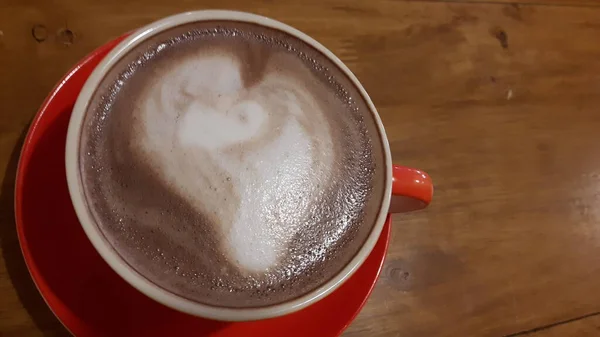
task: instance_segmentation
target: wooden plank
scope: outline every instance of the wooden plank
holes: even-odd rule
[[[383,275],[365,309],[348,330],[345,336],[496,336],[525,331],[600,310],[600,295],[597,291],[600,245],[599,209],[600,159],[598,140],[600,95],[600,10],[584,7],[534,6],[458,3],[314,0],[285,2],[224,0],[217,3],[204,0],[138,1],[109,0],[101,4],[90,0],[23,1],[5,0],[0,7],[0,167],[5,167],[1,208],[2,258],[0,264],[0,331],[3,336],[48,336],[64,334],[31,286],[20,285],[27,280],[13,230],[11,191],[13,187],[15,145],[48,91],[69,67],[100,44],[120,34],[168,14],[195,9],[218,7],[251,11],[279,19],[316,37],[344,60],[364,84],[379,109],[387,129],[395,161],[428,170],[436,182],[436,196],[430,210],[395,217],[392,242]]]
[[[383,37],[372,35],[363,41],[380,39],[361,60],[358,73],[377,103],[388,128],[395,158],[401,163],[418,166],[430,171],[437,184],[435,203],[426,212],[397,217],[393,242],[382,280],[361,320],[356,321],[348,335],[360,336],[373,329],[372,336],[458,336],[481,335],[496,336],[521,331],[598,310],[599,298],[592,295],[597,287],[598,221],[596,209],[598,160],[596,154],[598,64],[596,60],[600,50],[590,46],[600,33],[588,23],[598,19],[598,10],[565,8],[532,8],[519,19],[505,14],[505,7],[472,6],[434,6],[430,19],[418,23],[416,32],[411,24]],[[392,68],[377,68],[386,63]]]

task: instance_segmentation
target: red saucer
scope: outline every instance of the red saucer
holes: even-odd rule
[[[85,236],[72,207],[67,188],[64,159],[66,132],[72,108],[82,86],[96,65],[123,37],[99,48],[79,63],[63,78],[46,99],[31,126],[22,150],[16,179],[15,207],[18,236],[26,263],[33,279],[45,301],[64,326],[76,336],[162,336],[220,336],[267,336],[274,337],[339,336],[357,315],[374,287],[382,266],[388,245],[390,229],[389,215],[381,236],[373,251],[362,267],[341,287],[323,300],[298,312],[277,318],[253,322],[227,323],[194,317],[175,311],[156,302],[137,291],[123,280],[104,262]]]

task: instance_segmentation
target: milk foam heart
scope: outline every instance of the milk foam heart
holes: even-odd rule
[[[154,170],[172,189],[196,208],[199,213],[212,214],[215,230],[221,234],[223,247],[233,263],[245,272],[262,272],[275,265],[299,229],[306,222],[308,205],[316,199],[320,190],[317,186],[329,178],[333,154],[331,150],[331,137],[327,122],[315,99],[296,79],[277,72],[265,74],[262,80],[247,88],[242,85],[239,60],[224,53],[194,55],[156,79],[145,94],[145,104],[141,105],[140,118],[136,120],[144,132],[140,133],[137,145],[150,156]],[[225,190],[225,185],[230,186],[233,191]]]

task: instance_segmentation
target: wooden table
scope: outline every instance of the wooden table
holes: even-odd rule
[[[475,336],[600,336],[600,7],[597,1],[531,0],[524,5],[505,1],[461,1],[325,0],[271,1],[108,0],[101,2],[86,0],[0,0],[0,165],[3,175],[0,202],[0,336],[62,336],[66,334],[36,291],[23,263],[15,233],[13,209],[13,188],[18,153],[25,130],[48,91],[76,61],[107,40],[166,15],[182,11],[216,7],[251,11],[278,19],[313,35],[346,62],[368,89],[386,125],[395,162],[428,170],[437,185],[434,203],[425,211],[395,217],[392,241],[381,279],[364,310],[344,335],[348,337]]]

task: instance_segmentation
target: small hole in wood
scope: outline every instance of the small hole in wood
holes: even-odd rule
[[[39,43],[40,43],[46,40],[48,35],[47,30],[47,29],[44,25],[38,24],[32,27],[31,33],[33,38]]]
[[[67,28],[63,28],[65,29],[60,29],[57,33],[57,38],[59,42],[66,46],[69,46],[74,43],[75,39],[75,35],[74,32]]]
[[[502,28],[498,27],[493,27],[495,28],[490,29],[490,34],[497,39],[503,49],[508,49],[509,46],[508,41],[508,34]]]

